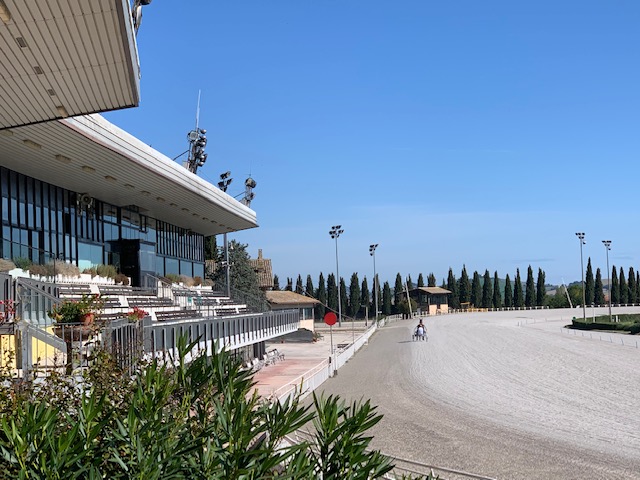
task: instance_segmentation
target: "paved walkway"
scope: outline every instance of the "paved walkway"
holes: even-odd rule
[[[321,332],[324,337],[315,342],[304,343],[294,342],[266,342],[267,351],[277,347],[279,353],[284,354],[284,360],[278,360],[275,364],[265,366],[255,373],[254,379],[257,383],[256,388],[261,396],[270,396],[277,390],[286,385],[299,382],[301,376],[313,369],[329,358],[331,347],[331,337],[328,326],[321,324],[316,324],[316,330]],[[364,328],[364,322],[355,322],[352,329],[351,322],[344,322],[342,327],[333,326],[333,345],[335,350],[339,344],[351,344],[354,334],[356,339],[362,332]]]

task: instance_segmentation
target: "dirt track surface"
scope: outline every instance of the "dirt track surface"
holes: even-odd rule
[[[427,318],[429,342],[412,342],[411,332],[415,322],[406,320],[384,326],[358,354],[320,389],[326,393],[336,393],[347,400],[370,398],[385,418],[374,428],[374,446],[385,453],[426,463],[502,479],[640,479],[640,349],[634,348],[636,337],[625,335],[574,332],[561,329],[573,315],[581,315],[577,310],[536,311],[460,314]]]

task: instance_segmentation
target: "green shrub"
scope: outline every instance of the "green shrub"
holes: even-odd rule
[[[23,270],[29,270],[29,268],[32,264],[32,262],[30,259],[23,257],[15,257],[14,259],[13,257],[13,262],[17,268],[19,268]]]
[[[640,333],[640,323],[636,323],[632,325],[631,325],[629,329],[630,334],[635,335],[639,333]]]
[[[155,480],[169,478],[230,479],[243,478],[266,479],[277,478],[302,479],[363,480],[379,477],[392,468],[390,460],[376,451],[366,451],[372,438],[365,433],[382,418],[368,402],[347,405],[337,397],[314,397],[315,412],[308,406],[301,406],[298,396],[281,403],[262,400],[254,390],[253,373],[242,369],[239,361],[224,350],[209,357],[198,356],[188,364],[184,358],[195,347],[181,336],[175,363],[155,360],[131,377],[119,369],[110,356],[103,352],[97,355],[84,380],[85,392],[81,394],[70,380],[55,373],[35,385],[0,382],[0,468],[3,478],[99,478],[120,479],[141,478]],[[284,438],[312,421],[315,426],[314,440],[282,448]]]
[[[101,264],[96,266],[96,270],[97,274],[103,277],[115,279],[115,277],[117,273],[116,269],[114,265],[105,265]]]
[[[166,281],[166,283],[179,283],[181,282],[181,278],[180,275],[171,273],[167,273],[164,278]]]
[[[95,277],[97,274],[97,268],[94,266],[87,268],[82,271],[83,274],[89,274],[93,277]]]

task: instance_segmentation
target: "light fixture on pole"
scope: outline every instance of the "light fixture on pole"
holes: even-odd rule
[[[338,238],[344,231],[340,225],[336,225],[331,227],[331,229],[329,233],[332,239],[335,239],[336,257],[336,280],[338,296],[338,324],[341,328],[341,303],[340,280],[339,273],[338,250]]]
[[[223,235],[224,249],[224,253],[225,279],[226,283],[227,297],[231,298],[231,290],[230,269],[229,248],[228,243],[227,234],[226,231]],[[218,187],[224,192],[226,192],[229,185],[233,180],[230,176],[232,172],[228,171],[227,172],[220,174],[220,182],[218,182]]]
[[[379,310],[378,295],[378,290],[376,270],[375,252],[379,244],[372,244],[369,248],[369,254],[373,257],[374,279],[373,286],[374,290],[375,312],[375,319],[377,323]]]
[[[576,235],[579,239],[580,243],[581,269],[582,273],[581,281],[582,283],[582,296],[583,316],[583,320],[586,324],[586,304],[585,289],[584,276],[583,253],[583,245],[586,244],[585,237],[585,232],[577,232]]]
[[[608,286],[609,300],[608,305],[609,303],[609,310],[610,322],[612,322],[611,295],[611,272],[609,269],[609,252],[611,249],[612,240],[603,240],[602,242],[606,248],[607,268]]]

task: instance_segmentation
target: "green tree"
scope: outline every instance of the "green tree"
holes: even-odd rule
[[[356,318],[360,309],[360,299],[361,295],[360,286],[359,280],[357,272],[354,272],[351,277],[350,283],[349,294],[349,307],[347,310],[352,318]]]
[[[346,285],[345,281],[343,277],[340,277],[340,294],[342,309],[342,313],[343,317],[345,315],[346,307],[348,304],[348,294],[346,289]]]
[[[249,262],[250,258],[246,250],[248,245],[231,240],[229,244],[230,278],[230,284],[233,290],[232,296],[239,293],[247,296],[261,302],[265,300],[264,292],[259,288],[258,278],[257,274]],[[213,280],[214,284],[220,285],[224,285],[226,281],[225,277],[226,273],[224,268],[218,268],[214,273]]]
[[[591,260],[589,256],[588,261],[586,274],[585,281],[585,299],[586,305],[593,305],[594,301],[595,293],[595,289],[593,272],[591,264]]]
[[[493,303],[493,307],[498,309],[502,308],[502,296],[500,290],[500,284],[497,271],[496,270],[494,274],[493,285],[493,293],[492,297]]]
[[[394,313],[397,314],[401,313],[399,310],[398,306],[401,296],[402,292],[404,291],[404,287],[400,273],[397,273],[393,295],[394,305]]]
[[[554,295],[547,295],[545,298],[545,305],[551,308],[566,308],[570,306],[568,300],[566,296],[566,287],[563,285],[557,288]]]
[[[619,278],[618,278],[616,266],[614,265],[612,268],[610,284],[610,288],[611,302],[613,304],[620,304],[620,297]]]
[[[327,295],[327,291],[326,284],[322,271],[319,275],[318,286],[315,297],[320,303],[316,309],[316,317],[318,320],[322,320],[326,312],[326,306],[328,302]]]
[[[391,315],[392,309],[392,296],[390,287],[389,283],[385,281],[383,286],[382,295],[382,302],[381,309],[383,315],[387,316]]]
[[[205,255],[205,260],[212,260],[218,263],[219,259],[217,244],[216,237],[214,235],[205,237],[204,241]]]
[[[287,283],[285,289],[285,291],[293,291],[293,279],[289,277],[287,277]]]
[[[546,289],[545,285],[546,281],[545,277],[545,273],[540,267],[539,269],[537,278],[536,291],[536,305],[541,306],[545,305]]]
[[[423,287],[425,286],[423,277],[422,273],[419,273],[418,279],[417,282],[417,287]]]
[[[477,271],[474,271],[471,289],[471,304],[477,308],[481,307],[482,299],[482,293],[479,275]]]
[[[524,301],[521,281],[519,269],[517,270],[514,287],[514,306],[520,308],[524,307]]]
[[[307,275],[305,291],[305,295],[312,298],[315,298],[314,294],[315,294],[314,286],[313,283],[311,275]]]
[[[330,273],[327,278],[327,305],[330,310],[337,313],[338,311],[338,291],[337,287],[336,278],[334,274]]]
[[[447,289],[452,292],[449,299],[451,308],[456,309],[460,308],[460,305],[457,280],[454,275],[451,266],[449,269],[447,283]]]
[[[636,276],[633,267],[630,267],[628,275],[628,296],[627,303],[632,304],[637,303],[636,290]]]
[[[408,290],[412,290],[414,287],[411,277],[410,273],[407,277],[406,283],[406,287]]]
[[[602,280],[600,268],[597,268],[596,273],[595,282],[594,303],[597,307],[605,304],[605,300]]]
[[[299,274],[297,278],[295,292],[301,295],[304,293],[304,288],[302,278],[300,274]]]
[[[361,292],[360,305],[365,306],[371,306],[371,302],[370,293],[366,276],[363,279],[360,290]],[[370,310],[369,313],[370,314],[376,310]],[[364,312],[365,316],[368,312]]]
[[[507,273],[505,280],[504,304],[505,307],[513,307],[513,292],[509,275]]]
[[[623,267],[620,267],[619,274],[619,294],[620,304],[627,304],[628,298],[628,287],[626,281]]]
[[[431,287],[435,287],[437,282],[436,283],[436,278],[434,274],[432,273],[431,272],[428,276],[427,280],[428,284],[427,286]]]
[[[278,275],[274,275],[273,280],[273,290],[275,291],[279,291],[280,289],[279,279]]]
[[[466,266],[463,266],[459,283],[459,304],[469,303],[471,300],[471,284],[466,270]]]
[[[533,275],[532,267],[529,265],[528,267],[525,294],[525,306],[529,308],[533,307],[535,305],[536,297],[536,293]]]
[[[636,297],[636,302],[640,302],[640,271],[638,272],[636,272],[636,283],[635,281],[636,287],[636,292],[635,299]]]
[[[486,270],[483,278],[482,297],[482,308],[491,308],[493,305],[492,297],[493,291],[493,287],[490,274],[488,270]]]

